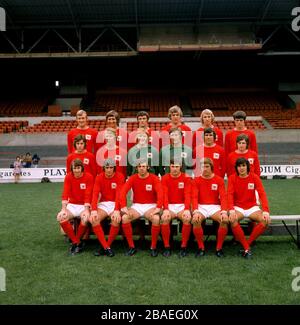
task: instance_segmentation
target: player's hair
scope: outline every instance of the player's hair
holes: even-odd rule
[[[182,172],[182,168],[183,162],[182,164],[182,159],[178,158],[171,158],[170,161],[170,165],[180,165],[180,169]]]
[[[247,115],[246,114],[244,111],[237,111],[233,113],[233,117],[234,121],[236,119],[241,119],[246,120]]]
[[[78,110],[76,113],[76,117],[80,116],[85,115],[87,116],[87,112],[86,111],[81,109],[82,110]]]
[[[200,165],[202,165],[206,164],[210,165],[212,173],[214,170],[214,164],[212,159],[208,158],[203,158],[202,160],[201,158]]]
[[[85,136],[81,134],[79,134],[74,138],[73,145],[73,146],[76,150],[76,144],[81,141],[85,142],[84,143],[84,148],[86,148],[86,141],[87,143]]]
[[[108,158],[104,160],[103,167],[102,167],[104,171],[105,169],[105,167],[114,167],[114,171],[116,171],[116,165],[115,161],[111,158]]]
[[[79,167],[80,166],[82,170],[83,173],[84,169],[84,165],[82,161],[79,159],[78,158],[74,159],[71,163],[71,167],[70,168],[73,173],[73,169],[76,167]]]
[[[241,134],[237,136],[236,140],[236,144],[241,141],[244,140],[245,140],[246,144],[246,148],[248,149],[249,143],[249,137],[245,134]]]
[[[151,116],[147,113],[149,112],[143,111],[139,111],[136,116],[137,120],[138,118],[138,117],[142,116],[146,116],[147,117],[147,121],[149,121],[150,117]]]
[[[147,165],[147,169],[149,172],[150,168],[150,167],[147,159],[143,158],[139,158],[138,160],[137,158],[136,165],[136,171],[138,167],[138,166],[142,164],[146,164]]]
[[[181,109],[178,105],[173,105],[175,106],[170,107],[168,113],[168,118],[171,119],[172,112],[173,113],[179,113],[182,118],[183,114],[183,113]]]
[[[204,114],[208,114],[211,115],[212,124],[214,121],[215,117],[213,113],[210,109],[205,109],[201,112],[200,116],[200,120],[203,125],[203,116]]]
[[[237,174],[238,175],[239,175],[238,170],[237,168],[242,165],[246,164],[247,168],[247,174],[251,173],[250,172],[250,165],[249,161],[245,158],[241,157],[243,158],[238,158],[235,163],[235,170]]]
[[[216,139],[216,133],[212,128],[208,127],[209,128],[205,128],[204,131],[203,136],[204,138],[205,134],[211,134],[212,133],[215,141]]]
[[[107,112],[105,119],[106,117],[106,121],[107,121],[109,117],[115,117],[117,122],[117,126],[118,124],[119,126],[120,116],[115,110],[109,110],[111,111]]]

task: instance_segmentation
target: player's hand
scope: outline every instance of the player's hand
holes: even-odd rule
[[[191,217],[191,215],[190,210],[184,210],[183,214],[182,215],[183,220],[188,221],[190,221]]]
[[[221,211],[220,215],[221,219],[221,223],[228,223],[228,218],[227,211]]]
[[[167,221],[169,222],[171,219],[171,215],[169,210],[165,209],[163,212],[162,216],[161,217],[162,220]]]
[[[194,223],[198,223],[201,222],[202,219],[201,216],[200,212],[194,212],[193,215],[192,220]]]
[[[271,221],[269,212],[265,211],[262,213],[263,220],[267,223],[265,224],[270,224]]]
[[[229,213],[229,221],[232,223],[234,223],[238,221],[237,214],[236,216],[236,211],[234,210],[230,210]]]
[[[92,210],[89,218],[89,222],[93,224],[94,223],[96,223],[98,217],[97,210]]]
[[[113,212],[111,216],[111,220],[114,222],[119,223],[121,222],[121,216],[120,211],[116,210],[114,211]]]
[[[84,225],[85,224],[88,222],[90,217],[90,213],[89,209],[85,209],[81,215],[80,218],[81,216],[81,221]]]
[[[58,214],[57,217],[57,221],[60,222],[67,220],[67,213],[66,209],[62,209]]]

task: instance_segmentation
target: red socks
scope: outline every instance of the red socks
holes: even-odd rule
[[[156,249],[158,237],[160,232],[160,225],[153,225],[152,223],[151,232],[151,247],[152,249]]]
[[[250,247],[246,239],[243,231],[239,223],[237,223],[237,225],[233,227],[232,225],[231,227],[232,231],[236,240],[240,242],[244,249],[245,250],[249,250]]]
[[[222,249],[223,243],[225,239],[228,232],[228,228],[227,227],[223,227],[219,226],[217,237],[217,244],[216,249],[217,251]]]
[[[119,232],[119,228],[121,227],[117,226],[117,227],[112,225],[111,224],[110,229],[109,235],[107,243],[110,248],[112,243],[114,241]]]
[[[74,232],[74,230],[72,226],[69,221],[63,221],[65,222],[61,222],[60,225],[64,231],[71,240],[73,244],[79,244],[80,242],[77,238]]]
[[[192,224],[183,224],[182,229],[182,241],[181,246],[182,248],[186,248],[188,240],[189,240],[190,235],[192,226],[190,225]]]
[[[265,231],[267,227],[261,222],[262,223],[260,223],[254,227],[253,231],[252,231],[248,240],[248,243],[250,247],[254,240],[255,240]]]
[[[130,248],[131,248],[135,247],[134,243],[133,238],[132,226],[131,223],[125,223],[127,224],[122,224],[122,229],[127,241]]]
[[[165,248],[169,248],[170,246],[170,232],[171,234],[170,228],[170,224],[162,224],[161,227],[161,232],[164,245]]]
[[[109,247],[106,241],[103,230],[101,225],[100,224],[93,227],[94,232],[102,246],[103,246],[104,249],[107,249]]]
[[[195,237],[198,244],[198,248],[204,250],[203,233],[203,231],[202,226],[198,227],[193,226],[195,227],[193,227],[193,232]]]

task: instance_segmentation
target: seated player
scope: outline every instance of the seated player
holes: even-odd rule
[[[228,187],[227,191],[228,199],[229,219],[235,239],[241,243],[244,249],[241,255],[246,258],[250,258],[252,254],[250,248],[251,244],[265,231],[270,222],[269,208],[266,194],[261,180],[259,176],[250,172],[250,164],[248,160],[244,158],[238,158],[235,165],[236,174],[231,175],[228,180]],[[244,217],[248,217],[251,221],[255,221],[257,224],[252,231],[247,242],[244,233],[239,223]],[[262,210],[257,204],[255,191],[257,191],[262,206]]]
[[[72,242],[70,253],[72,255],[79,253],[82,249],[82,245],[80,245],[80,240],[86,229],[86,225],[90,215],[90,205],[94,180],[91,174],[84,172],[84,167],[83,162],[79,159],[75,159],[71,164],[71,172],[65,177],[62,198],[62,210],[57,214],[57,219],[61,227]],[[76,236],[70,221],[78,216],[81,221]]]
[[[138,173],[130,176],[121,191],[120,200],[121,212],[123,213],[122,220],[122,229],[129,245],[129,249],[126,253],[127,256],[133,256],[137,251],[135,247],[133,239],[131,222],[143,216],[152,223],[151,230],[151,256],[154,257],[158,256],[157,245],[158,236],[160,232],[160,214],[163,202],[163,193],[160,181],[157,175],[149,173],[149,167],[147,161],[141,159],[137,164],[137,169]],[[133,195],[133,203],[131,207],[127,209],[126,195],[130,189],[132,189]]]
[[[125,181],[124,176],[120,173],[116,171],[116,164],[111,158],[104,161],[103,168],[104,172],[97,176],[94,185],[92,201],[92,211],[89,220],[92,225],[94,233],[95,233],[100,243],[104,249],[104,254],[110,257],[114,257],[114,253],[110,248],[112,243],[118,234],[120,226],[121,218],[119,202],[119,193]],[[101,222],[106,218],[111,218],[111,223],[108,241],[106,242],[101,224]],[[101,249],[96,251],[94,255],[97,256],[102,255]]]
[[[224,241],[228,231],[228,225],[227,204],[225,186],[223,178],[222,178],[214,173],[214,166],[212,160],[209,158],[204,158],[201,164],[201,175],[195,178],[193,184],[193,195],[192,206],[193,214],[192,218],[193,230],[198,246],[198,250],[196,253],[195,257],[201,257],[205,255],[205,250],[203,238],[203,232],[202,223],[205,219],[210,218],[218,223],[219,225],[217,236],[216,253],[216,257],[223,257],[224,255],[222,248]]]
[[[182,235],[181,248],[179,253],[179,257],[185,257],[187,254],[187,245],[191,231],[191,215],[190,211],[191,195],[191,184],[190,177],[181,172],[181,161],[171,160],[170,165],[170,173],[165,174],[161,180],[163,189],[164,199],[164,210],[161,219],[161,231],[165,249],[164,248],[163,256],[168,257],[171,255],[170,244],[170,224],[173,219],[177,218],[183,222],[182,231]]]

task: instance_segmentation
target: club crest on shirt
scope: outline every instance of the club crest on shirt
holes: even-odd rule
[[[147,153],[147,158],[148,158],[152,159],[153,155],[151,152],[149,153]]]
[[[84,164],[88,165],[89,163],[89,159],[88,158],[84,158],[83,161]]]
[[[249,190],[253,190],[254,188],[254,183],[248,183],[248,188]]]
[[[181,129],[182,135],[182,137],[185,137],[186,134],[184,130],[183,132]]]
[[[187,158],[187,153],[186,152],[182,152],[181,154],[181,158]]]
[[[117,188],[117,184],[115,183],[111,183],[111,187],[112,189],[116,189]]]
[[[91,135],[90,134],[86,134],[85,136],[86,140],[91,140]]]
[[[153,137],[151,136],[149,136],[148,141],[150,144],[153,140]]]
[[[184,187],[184,182],[179,182],[178,184],[178,188],[181,189],[185,188]]]
[[[122,136],[120,134],[118,137],[117,135],[117,140],[118,142],[122,141]]]
[[[115,159],[116,161],[120,161],[121,160],[121,156],[119,155],[115,155]]]
[[[152,184],[146,184],[146,191],[152,191]]]
[[[252,164],[254,163],[254,159],[252,158],[248,158],[249,163]]]
[[[219,159],[220,156],[219,153],[214,153],[213,156],[214,159]]]
[[[218,184],[211,184],[211,190],[216,191],[218,188]]]
[[[85,190],[86,188],[86,184],[84,183],[80,183],[80,189]]]

